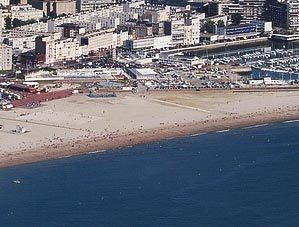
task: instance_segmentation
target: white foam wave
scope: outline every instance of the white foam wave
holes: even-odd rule
[[[99,150],[95,151],[87,152],[90,154],[100,153],[105,151],[107,150]]]
[[[291,120],[285,121],[282,123],[288,123],[299,122],[299,119],[295,120]]]
[[[224,129],[226,130],[221,130],[215,132],[217,133],[222,133],[230,131],[230,129]]]
[[[245,129],[249,129],[253,128],[262,127],[269,125],[270,124],[258,124],[260,125],[255,125],[242,128]]]

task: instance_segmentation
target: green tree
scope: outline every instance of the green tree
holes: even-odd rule
[[[12,22],[11,17],[6,17],[5,20],[5,29],[11,29],[12,27]]]
[[[25,24],[32,24],[38,22],[34,19],[30,19],[26,21],[25,20]]]
[[[204,30],[208,32],[209,33],[213,33],[214,32],[215,24],[213,21],[209,20],[207,20],[204,24]]]
[[[44,17],[39,20],[41,22],[47,22],[47,17]]]
[[[68,15],[64,13],[63,13],[57,16],[61,18],[62,17],[64,17]]]
[[[49,17],[52,19],[57,18],[57,14],[53,11],[52,11],[48,14],[48,18]]]
[[[217,23],[217,27],[225,27],[225,24],[223,20],[218,20]]]
[[[36,23],[37,21],[33,19],[30,19],[25,21],[15,18],[14,18],[13,22],[12,20],[13,27],[17,27],[30,24]]]
[[[16,5],[20,3],[20,1],[18,0],[10,0],[9,3],[10,1],[10,5]]]
[[[18,27],[24,25],[24,22],[23,21],[16,18],[14,18],[12,22],[13,26],[14,27]]]
[[[231,15],[231,20],[233,25],[239,25],[241,22],[242,17],[241,14],[237,13],[235,13]]]

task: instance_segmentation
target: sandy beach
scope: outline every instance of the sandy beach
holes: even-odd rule
[[[103,150],[175,137],[256,125],[299,119],[299,90],[287,91],[251,92],[225,91],[169,91],[153,92],[141,94],[121,93],[115,98],[90,98],[82,94],[77,94],[67,98],[44,103],[41,107],[33,109],[17,108],[12,111],[0,112],[0,124],[5,125],[0,131],[0,167],[4,167],[19,164]],[[11,133],[18,124],[31,132],[20,134]]]

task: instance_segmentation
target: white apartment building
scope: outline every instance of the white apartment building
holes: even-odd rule
[[[188,18],[178,17],[172,18],[171,25],[172,44],[173,46],[184,45],[194,45],[199,44],[200,40],[200,35],[201,21],[205,18],[205,14],[195,14],[197,15],[192,15]]]
[[[94,51],[96,52],[100,50],[108,49],[112,49],[116,47],[117,45],[117,35],[114,31],[114,29],[108,29],[108,30],[92,32],[84,34],[81,38],[81,43],[88,46],[87,47],[87,48],[89,52]]]
[[[2,43],[2,37],[3,23],[4,23],[2,15],[2,10],[0,6],[0,43]]]
[[[146,4],[145,0],[133,0],[129,3],[126,3],[126,5],[128,5],[132,8],[141,8]]]
[[[293,0],[287,2],[287,15],[288,13],[287,20],[288,28],[290,29],[298,32],[299,30],[299,1]]]
[[[81,50],[79,41],[75,38],[69,38],[65,39],[57,40],[55,43],[55,52],[54,50],[55,56],[55,61],[62,61],[69,60],[73,60],[82,55],[82,48]]]
[[[170,6],[166,6],[165,8],[161,9],[153,9],[149,11],[148,10],[148,14],[150,14],[152,24],[153,23],[157,23],[165,21],[168,21],[170,18],[171,13]]]
[[[10,45],[12,46],[13,52],[14,53],[18,54],[21,53],[33,50],[35,49],[35,39],[37,36],[38,35],[34,35],[32,36],[22,36],[10,37],[9,40]]]
[[[118,25],[122,25],[127,21],[131,19],[137,19],[139,15],[141,15],[145,13],[147,9],[143,5],[141,9],[136,8],[132,8],[132,4],[136,4],[134,3],[118,5],[108,6],[102,9],[99,9],[92,11],[81,12],[74,15],[57,18],[54,21],[54,27],[49,31],[48,23],[41,22],[24,26],[17,28],[19,34],[21,30],[25,34],[29,34],[28,32],[40,35],[42,34],[46,34],[49,32],[57,31],[55,27],[65,23],[72,23],[79,24],[85,27],[87,31],[93,31],[95,27],[101,29],[106,28],[114,28]],[[59,1],[59,4],[61,4],[67,0],[63,1]],[[100,23],[100,27],[98,24],[96,23]]]
[[[0,5],[5,6],[9,6],[10,2],[9,0],[0,0]]]
[[[102,50],[108,50],[113,49],[120,46],[123,46],[124,42],[129,39],[129,36],[127,31],[118,33],[115,32],[115,29],[106,29],[108,30],[103,30],[91,32],[85,33],[87,34],[82,35],[81,39],[81,43],[82,45],[86,45],[85,49],[89,52],[96,52]]]
[[[158,10],[157,13],[157,22],[168,21],[170,18],[171,11],[170,6],[166,6],[165,9]]]
[[[132,50],[145,49],[149,49],[154,47],[154,37],[150,37],[150,38],[139,39],[133,40],[131,42],[131,46]]]
[[[200,40],[200,34],[201,24],[201,20],[205,18],[205,14],[202,14],[195,16],[191,19],[192,35],[192,40],[191,45],[194,45],[199,44]]]
[[[161,36],[159,37],[151,37],[142,39],[132,40],[132,47],[130,47],[134,50],[143,49],[159,49],[168,48],[171,46],[172,42],[172,36]]]
[[[192,40],[192,25],[188,25],[190,26],[184,26],[184,45],[192,45],[193,41]]]
[[[145,6],[145,2],[143,1],[137,1],[139,2],[125,3],[121,5],[123,10],[123,12],[131,14],[138,14],[138,16],[142,16],[143,15],[147,12],[148,8]]]
[[[57,15],[66,14],[75,14],[76,12],[76,1],[74,0],[53,0],[54,4],[53,9]]]
[[[158,37],[154,37],[154,44],[153,48],[156,49],[160,49],[169,48],[172,44],[172,37],[170,36],[162,36]]]
[[[242,21],[246,23],[249,23],[254,20],[264,20],[264,16],[266,5],[266,0],[239,0],[240,7],[242,8],[242,17],[243,15]]]
[[[56,15],[67,14],[65,15],[71,14],[75,14],[76,12],[76,1],[74,0],[28,0],[29,4],[38,9],[43,10],[44,14],[48,16],[50,12],[54,12]]]
[[[121,33],[117,34],[117,47],[122,46],[123,46],[125,41],[129,39],[128,31],[122,32],[124,31],[120,32]]]
[[[28,4],[26,5],[12,5],[11,8],[12,21],[15,17],[16,18],[23,21],[30,20],[38,20],[43,17],[43,11],[32,7],[32,6]]]
[[[116,17],[115,19],[112,15],[111,17],[104,17],[98,18],[98,22],[100,23],[100,28],[102,29],[117,28],[118,25],[120,25],[120,18]]]
[[[218,15],[228,15],[229,17],[229,21],[231,24],[231,16],[234,14],[242,14],[243,12],[243,8],[240,4],[236,3],[226,2],[227,3],[222,3],[218,4]]]
[[[15,28],[11,30],[11,35],[14,36],[19,36],[36,35],[44,35],[48,33],[48,24],[43,22],[37,22],[39,23],[30,24],[23,26]]]
[[[26,30],[20,29],[23,27],[18,27],[16,28],[11,30],[10,35],[10,36],[14,37],[29,36],[43,35],[47,34],[47,28],[44,32],[38,31]]]
[[[98,1],[92,0],[79,0],[77,1],[76,2],[76,7],[78,11],[87,11],[91,10],[98,9],[106,5],[113,4],[111,3],[116,3],[116,0],[96,0]]]
[[[12,47],[1,43],[0,46],[0,70],[12,70]]]
[[[111,13],[110,11],[109,17],[112,18],[118,18],[119,20],[119,25],[122,25],[126,23],[124,22],[126,22],[133,19],[138,19],[138,14],[127,13],[123,12],[112,11]]]
[[[89,32],[101,29],[101,24],[98,22],[88,22],[82,21],[84,22],[78,22],[77,24],[80,26],[84,27],[87,33],[88,32]]]
[[[36,40],[35,52],[40,57],[45,64],[51,64],[57,62],[69,60],[73,60],[82,55],[86,53],[86,47],[80,46],[80,44],[79,40],[75,38],[71,38],[61,39],[59,33],[54,33],[50,35],[42,37],[37,37]]]
[[[175,46],[184,45],[185,29],[185,23],[183,17],[182,19],[178,19],[176,18],[171,21],[171,27],[172,45]]]

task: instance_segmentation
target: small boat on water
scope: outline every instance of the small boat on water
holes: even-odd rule
[[[19,180],[13,180],[12,182],[16,184],[20,184],[22,182]]]

